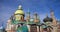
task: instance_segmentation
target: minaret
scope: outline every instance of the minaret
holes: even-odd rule
[[[52,22],[55,27],[57,24],[56,18],[55,18],[53,10],[51,10],[51,17],[53,20],[53,22]]]

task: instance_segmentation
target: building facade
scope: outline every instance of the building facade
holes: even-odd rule
[[[51,17],[47,17],[49,16],[47,14],[46,18],[43,19],[43,22],[45,23],[40,23],[40,20],[37,13],[34,13],[34,17],[32,19],[30,16],[30,12],[27,12],[26,20],[24,19],[25,15],[24,11],[23,10],[21,5],[20,4],[17,10],[10,18],[7,22],[6,31],[9,32],[57,32],[58,30],[57,25],[57,21],[54,15],[54,13],[51,9],[51,14],[50,12]],[[60,26],[59,25],[59,27],[60,27]]]

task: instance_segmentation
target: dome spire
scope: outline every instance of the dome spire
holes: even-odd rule
[[[19,5],[18,8],[15,13],[16,14],[24,15],[24,12],[21,5]]]
[[[48,13],[47,12],[46,17],[48,17]]]
[[[29,8],[28,10],[28,14],[30,14]]]
[[[18,9],[22,9],[22,7],[23,6],[19,5]]]

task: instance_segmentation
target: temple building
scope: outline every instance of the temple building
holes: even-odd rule
[[[58,23],[57,25],[57,21],[54,15],[54,13],[51,9],[50,17],[51,16],[50,18],[47,14],[46,16],[43,20],[44,23],[41,23],[39,17],[40,16],[36,13],[35,12],[32,19],[30,16],[31,13],[29,12],[25,13],[27,14],[26,16],[23,10],[21,5],[20,4],[18,8],[13,15],[8,19],[6,29],[7,32],[57,32],[58,31],[58,27],[60,27],[59,25],[57,28]],[[24,18],[25,16],[26,18],[27,19]]]

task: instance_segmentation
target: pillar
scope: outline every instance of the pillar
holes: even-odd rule
[[[39,32],[39,26],[37,26],[37,32]]]
[[[30,32],[30,25],[27,25],[28,28],[28,32]]]

